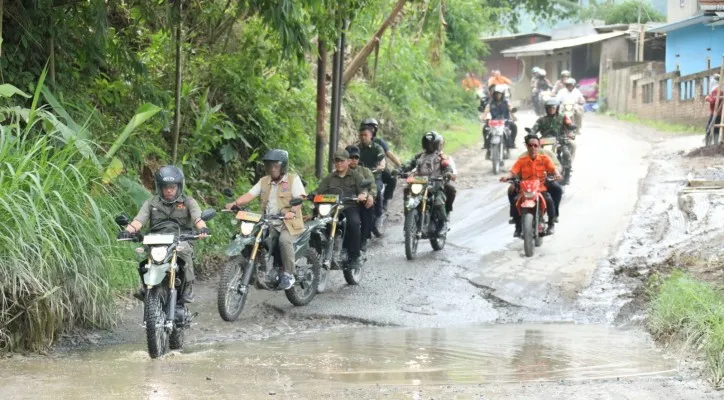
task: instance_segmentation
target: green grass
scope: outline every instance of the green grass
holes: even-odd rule
[[[466,119],[439,131],[445,138],[445,152],[451,154],[463,148],[466,148],[476,144],[482,141],[482,127],[479,121],[472,119]]]
[[[716,386],[724,386],[724,293],[721,288],[716,288],[704,282],[698,281],[680,271],[676,270],[671,276],[656,284],[652,294],[653,300],[650,305],[648,326],[652,333],[656,338],[667,341],[676,340],[682,340],[693,349],[700,351],[705,358],[712,382]]]
[[[687,125],[675,124],[663,121],[655,120],[642,119],[634,114],[626,113],[628,114],[618,114],[609,112],[605,115],[618,119],[618,120],[646,126],[650,127],[660,132],[676,134],[682,134],[686,135],[695,134],[703,134],[704,129],[701,127],[696,127]]]

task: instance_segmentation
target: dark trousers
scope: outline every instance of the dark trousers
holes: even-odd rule
[[[364,247],[367,241],[371,236],[371,230],[374,225],[375,217],[375,212],[374,208],[367,208],[363,205],[359,205],[359,210],[361,229],[361,247]]]
[[[384,203],[383,205],[385,209],[388,201],[392,199],[394,192],[396,188],[397,180],[396,178],[392,176],[391,172],[388,170],[384,170],[381,177],[383,182],[385,186],[383,197]]]
[[[449,215],[453,209],[453,205],[457,192],[455,186],[449,181],[445,183],[444,189],[446,197],[446,204],[445,202],[446,213]]]
[[[721,117],[717,112],[716,117],[714,114],[710,114],[706,127],[706,133],[708,136],[712,123],[716,125],[721,124]],[[721,140],[721,138],[722,128],[715,128],[714,131],[715,133],[718,132]]]
[[[349,257],[353,260],[359,258],[360,254],[361,238],[361,220],[359,207],[351,206],[343,211],[346,221],[346,229],[344,242],[344,246],[347,250]]]
[[[513,120],[508,120],[505,125],[509,128],[510,132],[509,143],[508,145],[511,149],[515,144],[515,140],[517,136],[517,133],[518,129],[517,124],[512,121]]]
[[[542,193],[546,203],[547,212],[549,223],[553,221],[557,214],[558,204],[554,200],[552,193],[550,193],[550,185],[546,185],[548,186],[548,191]],[[508,195],[510,206],[510,215],[515,221],[517,226],[520,222],[520,215],[516,206],[515,206],[519,191],[517,187],[512,190],[509,190]],[[555,184],[560,188],[560,185]],[[561,190],[561,197],[562,195],[562,188]],[[556,188],[553,189],[555,192]],[[549,184],[552,182],[547,182]]]

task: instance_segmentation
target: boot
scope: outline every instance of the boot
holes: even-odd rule
[[[185,286],[184,291],[181,296],[181,302],[186,303],[193,303],[194,301],[193,285],[192,282],[188,282]]]
[[[555,231],[554,226],[555,228],[555,224],[554,222],[550,222],[548,225],[547,232],[546,230],[546,235],[550,235],[554,234]]]
[[[522,224],[519,218],[515,222],[515,226],[514,237],[519,238],[521,237],[522,233]]]

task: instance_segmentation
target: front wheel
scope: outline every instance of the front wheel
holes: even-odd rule
[[[146,327],[147,341],[149,356],[154,359],[164,355],[168,351],[169,345],[169,335],[165,328],[166,322],[166,314],[164,310],[164,300],[161,295],[159,287],[154,287],[148,291],[145,303],[144,312],[144,320]]]
[[[432,247],[434,251],[440,251],[444,249],[446,242],[446,234],[441,234],[441,235],[430,239],[430,242]]]
[[[353,269],[345,269],[343,272],[344,278],[348,285],[357,285],[361,282],[362,276],[362,262],[358,267]]]
[[[534,232],[535,226],[533,213],[528,212],[523,215],[522,222],[522,234],[524,241],[524,249],[526,257],[532,257],[534,254],[535,243]]]
[[[217,294],[217,305],[219,313],[222,319],[228,322],[235,321],[240,315],[245,305],[249,290],[249,286],[242,287],[242,279],[244,268],[248,263],[244,257],[239,256],[229,259],[225,265],[222,271]]]
[[[285,294],[288,300],[295,306],[303,306],[308,304],[314,298],[318,291],[319,276],[321,267],[320,257],[313,248],[309,248],[305,256],[299,260],[297,267],[303,266],[305,272],[303,276],[299,276],[299,280],[292,288],[285,290]]]
[[[404,226],[405,246],[405,254],[407,259],[411,260],[415,259],[418,247],[419,240],[418,236],[419,214],[418,210],[414,209],[407,212],[405,218]]]
[[[493,174],[498,174],[500,170],[501,157],[500,146],[501,145],[497,144],[492,147],[491,152],[491,158],[493,170]]]

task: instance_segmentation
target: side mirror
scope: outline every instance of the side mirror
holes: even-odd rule
[[[525,127],[527,128],[524,128],[527,133],[530,134],[532,132],[531,128]]]
[[[216,211],[213,209],[207,209],[203,211],[200,218],[204,221],[208,221],[212,219],[216,216]]]
[[[129,218],[126,214],[123,214],[116,216],[115,219],[116,224],[120,226],[122,228],[124,228],[130,223]]]
[[[374,183],[373,181],[369,180],[363,180],[360,185],[361,187],[366,189],[370,189]]]
[[[514,107],[511,109],[511,113],[515,113],[519,110],[515,107]]]
[[[224,196],[232,198],[234,197],[234,193],[232,189],[230,188],[226,188],[222,190],[222,192],[224,195]]]
[[[292,198],[289,203],[292,207],[300,205],[304,202],[303,201],[301,198]]]

